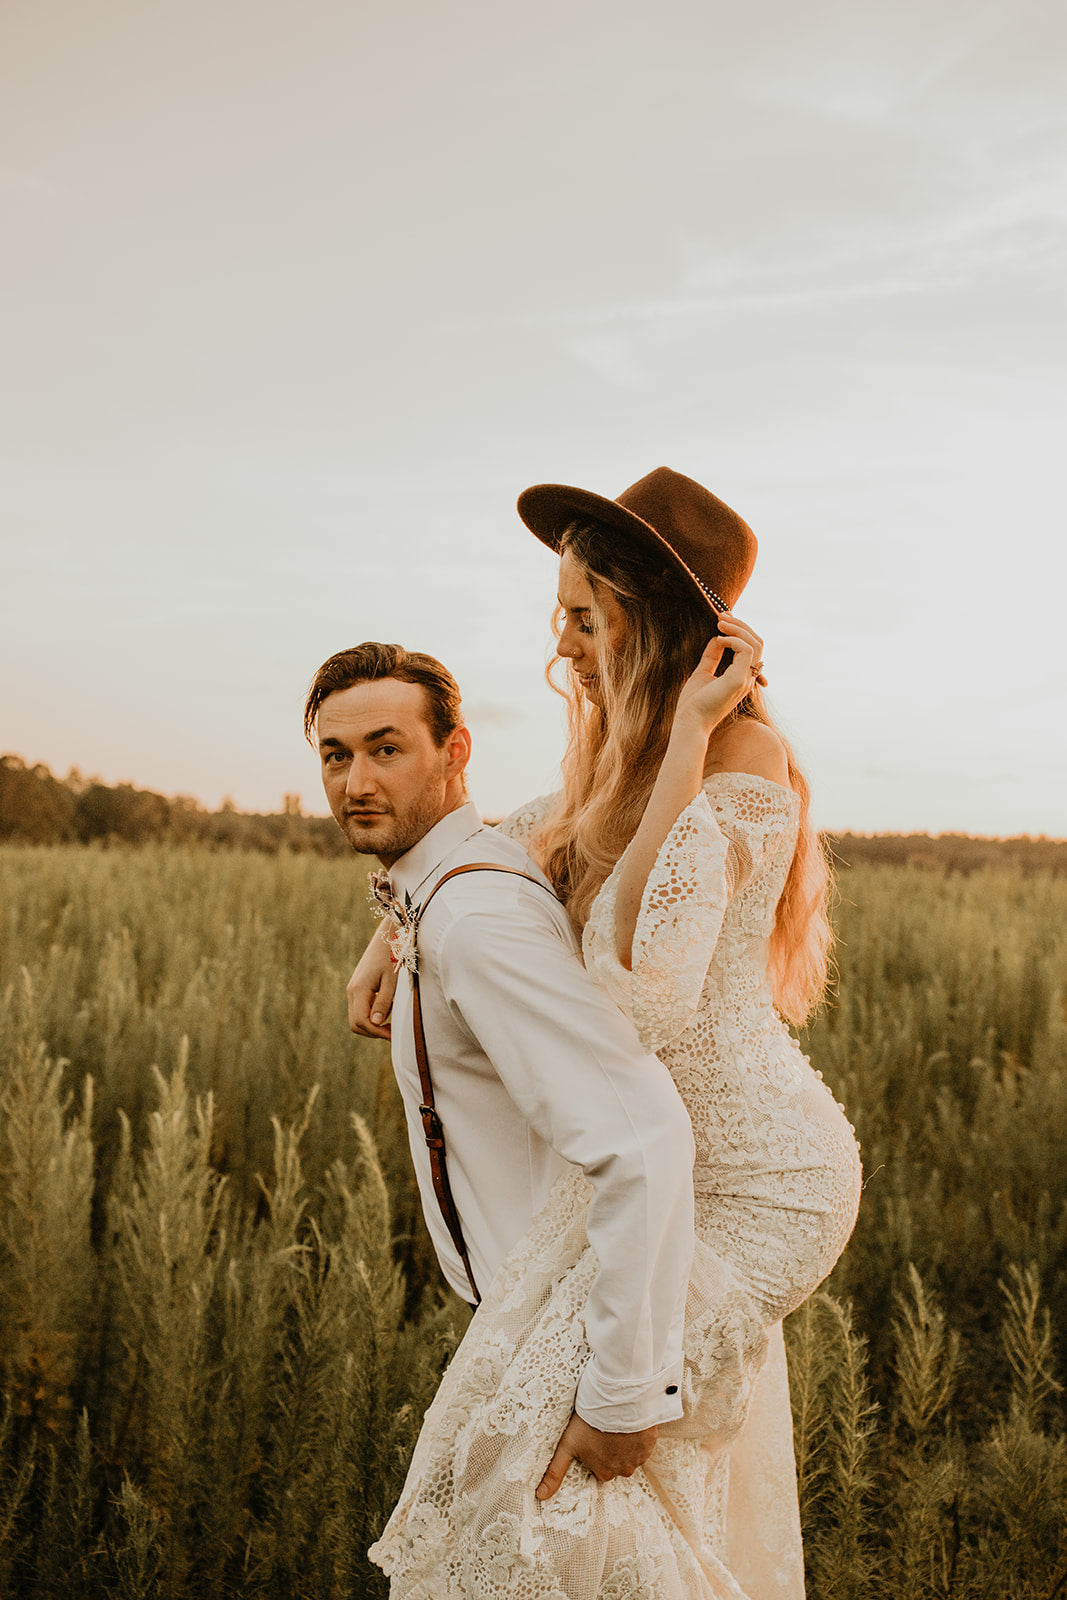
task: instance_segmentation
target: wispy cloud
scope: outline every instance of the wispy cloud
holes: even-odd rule
[[[1051,159],[1045,170],[1033,170],[993,193],[961,199],[955,207],[928,219],[913,218],[890,231],[856,224],[817,234],[797,246],[796,257],[768,267],[762,260],[712,258],[704,268],[691,261],[678,294],[533,312],[453,318],[441,330],[447,335],[468,334],[476,329],[520,327],[588,331],[588,338],[571,342],[572,353],[616,382],[638,382],[624,339],[612,336],[627,328],[751,313],[774,314],[859,301],[887,301],[956,289],[983,278],[1054,272],[1067,264],[1067,177]],[[709,292],[691,292],[703,277]]]
[[[771,37],[760,37],[758,54],[752,55],[743,79],[748,93],[761,102],[803,110],[821,118],[868,126],[910,115],[1002,36],[1019,29],[1021,0],[947,0],[912,10],[906,26],[901,26],[900,6],[890,3],[856,6],[849,0],[840,0],[813,16],[810,9],[779,12]]]
[[[612,305],[589,305],[568,310],[457,319],[450,321],[442,331],[452,334],[466,334],[474,330],[498,327],[559,328],[611,328],[630,324],[685,320],[742,311],[784,311],[841,300],[886,298],[921,292],[930,286],[921,279],[894,278],[855,284],[812,286],[801,289],[772,289],[622,302]],[[620,348],[602,340],[574,344],[574,349],[602,369],[621,376],[625,366]]]

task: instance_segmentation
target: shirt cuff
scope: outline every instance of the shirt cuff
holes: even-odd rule
[[[597,1371],[595,1361],[590,1360],[584,1369],[578,1385],[574,1408],[580,1418],[599,1431],[621,1433],[638,1432],[682,1417],[681,1388],[683,1364],[680,1360],[651,1378],[636,1380],[613,1380],[605,1378]]]

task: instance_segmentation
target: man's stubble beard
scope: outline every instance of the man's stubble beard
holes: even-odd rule
[[[353,849],[360,853],[398,858],[416,845],[444,815],[444,792],[439,796],[424,794],[401,813],[380,821],[373,828],[360,828],[352,815],[344,818],[343,829]]]

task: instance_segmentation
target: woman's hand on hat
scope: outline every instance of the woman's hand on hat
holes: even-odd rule
[[[720,636],[733,634],[751,644],[755,648],[750,669],[754,683],[765,688],[767,681],[763,674],[763,655],[764,641],[753,629],[729,613],[721,613],[718,618],[718,624]],[[750,684],[746,693],[752,688]]]
[[[763,640],[752,628],[727,613],[718,617],[719,633],[710,640],[696,668],[682,688],[675,712],[674,723],[697,723],[708,735],[758,684],[765,685],[762,669]],[[721,664],[728,651],[733,654],[729,664],[720,672]]]

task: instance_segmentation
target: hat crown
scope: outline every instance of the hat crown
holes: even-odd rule
[[[757,543],[751,529],[733,509],[696,481],[665,466],[657,468],[617,496],[616,503],[647,524],[695,576],[702,587],[712,589],[732,607],[743,590],[755,563]]]
[[[575,487],[556,484],[537,484],[519,495],[519,514],[538,538],[558,552],[565,526],[576,519],[589,519],[656,552],[675,568],[683,587],[693,589],[714,613],[733,606],[744,588],[755,562],[757,542],[750,528],[736,512],[698,482],[662,465],[626,489],[614,501]]]

